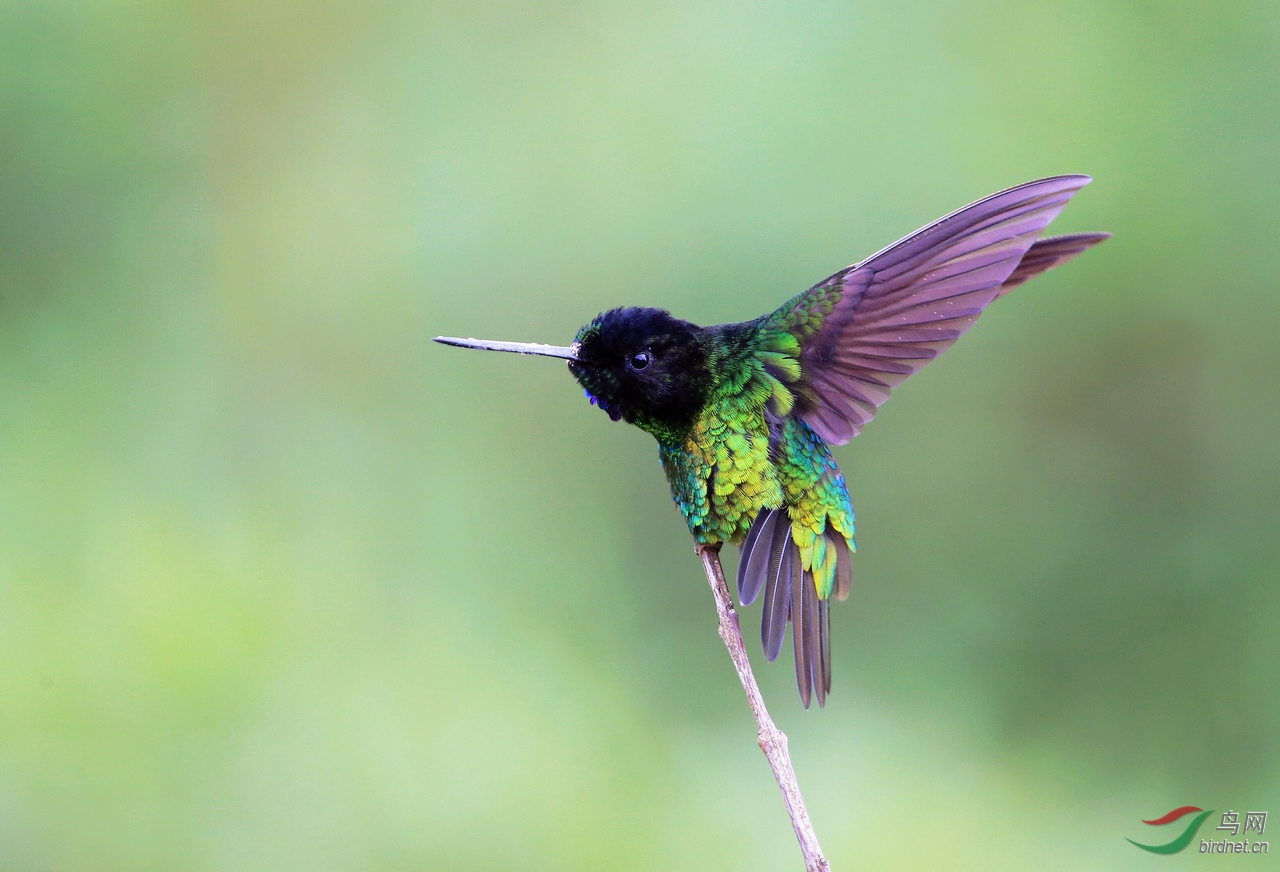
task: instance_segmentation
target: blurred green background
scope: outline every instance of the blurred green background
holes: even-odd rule
[[[659,305],[700,323],[746,319],[928,221],[998,188],[1061,171],[1095,175],[1053,230],[1112,230],[1115,240],[1011,295],[949,354],[901,389],[864,436],[838,451],[860,519],[855,593],[834,615],[835,690],[825,710],[801,711],[788,663],[759,668],[834,869],[1138,869],[1275,859],[1147,855],[1123,839],[1166,840],[1138,822],[1183,804],[1280,813],[1279,361],[1280,15],[1274,2],[562,3],[149,2],[0,5],[0,869],[13,870],[793,869],[800,858],[714,622],[712,602],[646,434],[607,421],[557,363],[437,347],[435,333],[564,343],[597,311],[620,304]],[[755,608],[745,610],[750,649],[760,665]]]

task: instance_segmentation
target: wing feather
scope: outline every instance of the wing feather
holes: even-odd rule
[[[1008,288],[1060,263],[1102,240],[1107,234],[1082,234],[1045,240],[1043,249],[1034,249],[1039,236],[1078,190],[1091,180],[1085,175],[1064,175],[1026,183],[989,196],[944,217],[889,246],[864,261],[840,271],[789,302],[762,323],[762,330],[788,329],[800,342],[801,377],[798,410],[802,418],[828,443],[843,444],[858,434],[888,398],[890,390],[947,348],[974,323],[988,304]]]
[[[1038,274],[1061,265],[1089,248],[1110,238],[1112,234],[1104,232],[1092,232],[1048,237],[1037,240],[1022,259],[1015,270],[1001,286],[997,296],[1002,296],[1015,287]]]

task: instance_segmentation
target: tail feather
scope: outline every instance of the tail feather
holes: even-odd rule
[[[811,569],[804,569],[804,554],[796,541],[786,509],[762,509],[744,542],[738,574],[740,601],[747,605],[762,591],[761,641],[767,660],[774,661],[780,653],[790,623],[797,684],[802,703],[807,710],[815,696],[819,706],[823,706],[831,688],[830,598],[846,598],[852,585],[852,554],[849,542],[828,522],[823,534],[828,557],[820,566],[811,557]],[[821,596],[814,569],[834,572],[834,583],[829,577],[824,584],[831,596]]]
[[[813,624],[813,612],[810,601],[816,601],[816,590],[811,573],[806,571],[792,574],[792,631],[796,677],[802,703],[807,710],[810,705],[814,666],[812,654],[817,629]]]
[[[820,658],[821,666],[821,684],[822,690],[818,697],[820,706],[824,705],[826,695],[830,692],[831,684],[830,614],[830,599],[818,600],[818,629],[821,646]]]
[[[834,594],[836,599],[844,601],[850,593],[852,582],[852,555],[848,541],[828,523],[826,536],[835,548],[837,556],[837,565]]]
[[[737,583],[740,605],[750,605],[758,596],[771,566],[770,558],[775,529],[780,517],[785,517],[785,511],[763,508],[756,518],[742,546],[737,575]]]
[[[831,683],[829,599],[819,599],[814,578],[810,572],[805,571],[798,576],[793,574],[792,613],[793,642],[797,682],[801,700],[806,709],[810,706],[811,697],[816,697],[819,707],[824,706]]]
[[[792,566],[799,566],[795,546],[790,534],[790,524],[778,523],[774,527],[773,547],[769,564],[772,568],[765,581],[764,601],[762,607],[761,638],[767,661],[774,661],[780,652],[788,623],[791,617],[792,578]]]

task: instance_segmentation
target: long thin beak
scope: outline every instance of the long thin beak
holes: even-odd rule
[[[433,340],[443,344],[460,347],[554,357],[573,361],[577,361],[577,346],[564,347],[535,343],[527,343],[456,338],[439,336]]]

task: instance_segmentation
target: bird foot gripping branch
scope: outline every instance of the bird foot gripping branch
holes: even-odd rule
[[[784,738],[765,747],[766,725],[776,733],[756,689],[717,554],[725,541],[742,546],[736,586],[743,606],[762,596],[761,638],[767,660],[777,658],[790,624],[797,686],[806,709],[815,695],[821,707],[831,687],[829,602],[845,598],[851,588],[854,515],[847,487],[829,448],[856,437],[896,386],[944,351],[972,326],[988,305],[1014,287],[1109,238],[1106,232],[1040,238],[1047,226],[1090,179],[1083,175],[1064,175],[1025,183],[989,196],[944,217],[812,286],[769,314],[746,322],[700,327],[655,308],[623,307],[605,312],[580,329],[572,346],[559,346],[437,337],[444,344],[562,358],[595,406],[654,435],[673,496],[695,540],[720,612],[721,630],[760,723],[761,744],[774,767],[810,868],[825,868],[796,788],[794,805],[780,765],[791,771]]]

